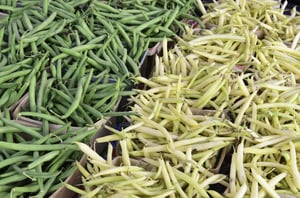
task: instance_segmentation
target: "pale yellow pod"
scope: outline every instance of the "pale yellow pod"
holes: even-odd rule
[[[276,192],[267,182],[262,176],[258,174],[256,170],[253,168],[251,168],[251,171],[252,175],[254,178],[261,186],[271,197],[276,198],[280,198],[280,197]]]
[[[106,163],[106,161],[97,153],[87,145],[83,143],[79,142],[75,142],[83,153],[84,153],[90,158],[94,160],[98,161],[102,163]]]

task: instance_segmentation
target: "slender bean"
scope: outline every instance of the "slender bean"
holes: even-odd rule
[[[13,150],[26,151],[41,151],[58,150],[62,150],[67,149],[76,150],[77,147],[73,145],[67,144],[53,144],[49,145],[43,144],[44,145],[36,144],[16,143],[10,143],[2,141],[0,141],[1,145],[0,144],[0,148],[5,149]]]
[[[40,113],[38,113],[33,111],[31,112],[21,112],[20,111],[19,116],[27,116],[41,118],[47,120],[56,124],[65,125],[65,122],[64,122],[56,117],[51,115]]]
[[[2,117],[0,117],[1,121],[3,121],[5,124],[9,126],[14,127],[21,130],[31,136],[37,138],[41,138],[42,136],[41,134],[34,130],[28,127],[26,127],[22,125],[17,123],[16,121],[7,119]]]
[[[70,116],[72,113],[73,112],[77,109],[82,99],[83,88],[85,81],[84,83],[85,78],[83,78],[79,81],[76,94],[74,100],[69,108],[67,112],[65,112],[65,114],[60,117],[63,119],[64,119]]]
[[[10,184],[21,181],[27,178],[26,176],[17,174],[14,174],[14,175],[7,177],[6,177],[2,179],[0,179],[0,186],[1,186],[5,185]]]
[[[23,156],[19,156],[11,157],[7,159],[1,161],[0,163],[0,167],[1,169],[5,167],[9,166],[13,164],[17,164],[25,161],[31,161],[32,159],[32,157],[28,155],[21,155]]]
[[[2,97],[0,99],[0,107],[6,106],[5,105],[8,101],[10,97],[10,95],[12,91],[9,89],[7,89],[2,95]]]
[[[49,17],[40,24],[33,29],[30,33],[31,34],[33,34],[42,30],[49,26],[54,20],[57,15],[57,12],[53,12]]]
[[[51,160],[58,155],[61,151],[54,150],[56,151],[52,151],[44,155],[32,162],[33,163],[28,164],[27,168],[30,169],[32,169],[38,166],[43,163]]]

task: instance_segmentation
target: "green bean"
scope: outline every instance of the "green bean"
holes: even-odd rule
[[[48,79],[46,85],[46,89],[44,91],[44,96],[42,100],[42,104],[48,104],[48,99],[50,98],[49,93],[50,95],[50,86],[51,88],[54,81],[54,79],[52,78],[50,79]]]
[[[33,178],[37,181],[39,189],[43,189],[43,188],[44,184],[43,186],[44,179],[42,178]],[[38,173],[41,173],[42,172],[42,168],[40,163],[39,165],[36,165],[38,166],[33,169]],[[38,151],[34,151],[33,154],[34,161],[36,161],[39,157],[39,153]],[[31,176],[26,175],[29,177]],[[24,172],[23,174],[25,174]]]
[[[27,11],[29,12],[28,13],[30,17],[30,21],[34,24],[40,24],[46,17],[42,14],[43,13],[39,11],[41,10],[36,9],[31,9]]]
[[[13,171],[9,170],[10,171],[2,174],[1,173],[0,179],[3,178],[4,178],[15,175],[16,173],[16,171],[12,170]],[[2,187],[2,186],[1,185],[1,187]],[[11,186],[10,185],[10,187],[11,187]]]
[[[51,135],[55,136],[58,135],[65,133],[69,133],[68,132],[70,129],[71,124],[69,123],[64,124],[66,125],[61,126],[56,129],[55,128],[50,131],[52,132],[48,135],[52,136]]]
[[[65,114],[60,117],[63,119],[64,119],[70,116],[75,110],[76,109],[77,109],[82,99],[82,95],[83,91],[84,81],[86,79],[82,78],[81,79],[78,84],[77,90],[74,100],[69,108]]]
[[[21,112],[17,115],[22,116],[27,116],[41,118],[47,120],[56,124],[65,125],[65,122],[64,122],[56,117],[51,115],[41,113],[33,112]]]
[[[109,48],[108,48],[107,52],[111,58],[112,57],[113,57],[117,64],[118,66],[119,64],[120,70],[121,72],[122,70],[122,75],[125,76],[129,76],[129,72],[124,62],[123,63],[119,56],[115,53]]]
[[[48,13],[49,0],[42,0],[42,9],[44,14],[47,15]]]
[[[119,36],[115,36],[111,41],[111,42],[108,48],[110,48],[115,52],[117,52],[119,47],[122,46],[122,42],[120,41]],[[117,33],[118,35],[118,31],[117,29]]]
[[[82,34],[84,35],[86,39],[90,40],[94,38],[95,37],[93,37],[88,33],[87,33],[83,27],[79,25],[76,25],[77,30]]]
[[[81,53],[78,52],[68,48],[63,47],[59,47],[59,50],[63,52],[63,54],[59,55],[52,60],[56,60],[60,58],[64,58],[68,56],[73,56],[79,58],[81,57]]]
[[[35,42],[31,42],[30,44],[33,54],[37,55],[38,54],[39,54],[37,46]]]
[[[179,8],[177,5],[176,8],[175,8],[173,13],[172,13],[168,19],[169,20],[165,23],[164,28],[169,28],[169,27],[173,22],[176,18],[178,16]]]
[[[98,63],[102,65],[106,65],[104,66],[109,65],[112,64],[108,61],[102,59],[97,56],[93,51],[89,51],[88,53],[90,57]],[[103,68],[104,69],[99,69],[102,71],[105,69]]]
[[[75,47],[74,47],[71,49],[77,52],[83,51],[90,50],[101,47],[102,45],[90,43],[90,44],[79,45]]]
[[[63,114],[68,110],[67,107],[63,106],[65,105],[59,104],[55,104],[55,108],[52,109],[54,110],[50,110],[50,112],[59,117],[59,114]],[[80,126],[80,125],[84,125],[86,122],[85,120],[78,115],[76,114],[78,113],[74,112],[73,111],[71,119],[72,118],[76,123],[76,124]]]
[[[5,135],[7,143],[8,142],[13,142],[13,138],[14,140],[13,135],[12,133],[6,133]],[[5,118],[10,119],[10,113],[8,109],[6,108],[5,107],[3,114],[3,118]]]
[[[30,80],[29,89],[29,107],[30,111],[34,111],[32,112],[36,111],[36,103],[35,99],[36,93],[35,95],[36,81],[36,76],[34,75],[33,74]]]
[[[160,22],[162,18],[160,17],[156,17],[158,18],[155,18],[139,26],[134,30],[137,31],[141,31],[150,26],[154,24],[159,22],[159,20]],[[168,12],[161,17],[163,17],[168,15],[170,13]]]
[[[111,100],[107,105],[103,106],[100,108],[102,112],[105,112],[113,109],[113,108],[117,103],[118,99],[119,101],[119,96],[120,95],[116,94],[111,98]]]
[[[74,30],[75,33],[72,34],[75,34],[76,44],[77,46],[81,45],[81,39],[77,30]]]
[[[4,35],[4,31],[7,29],[5,27],[1,27],[0,32],[0,50],[2,47],[3,43],[4,39],[3,41]]]
[[[117,31],[114,31],[109,37],[104,44],[96,54],[98,56],[102,55],[108,46],[112,41],[117,34]]]
[[[130,15],[127,17],[123,17],[118,21],[123,24],[133,20],[139,19],[143,17],[146,18],[147,21],[150,19],[146,17],[155,16],[157,16],[161,14],[162,13],[164,12],[161,10],[156,10],[154,11],[153,11],[145,13],[134,14]]]
[[[62,61],[60,58],[57,62],[57,66],[56,64],[57,68],[57,73],[56,71],[57,76],[58,77],[56,77],[58,81],[61,81],[62,79]]]
[[[49,134],[50,128],[49,129],[49,124],[48,120],[42,120],[42,135],[44,136],[48,134]]]
[[[107,19],[101,17],[103,16],[98,15],[96,16],[97,20],[101,21],[101,23],[104,27],[107,32],[112,34],[116,31],[115,30],[110,21],[106,21]]]
[[[83,141],[85,139],[83,138],[89,137],[89,139],[95,135],[98,130],[99,129],[94,128],[96,129],[91,129],[87,131],[85,131],[82,133],[77,133],[79,134],[75,136],[67,139],[65,142],[67,143],[71,143],[79,141]]]
[[[54,6],[50,4],[49,6],[49,10],[52,12],[57,12],[57,15],[64,19],[72,19],[76,18],[76,17],[75,13],[72,13],[60,8],[56,7],[54,7]]]
[[[14,174],[14,175],[6,177],[7,178],[0,179],[0,186],[1,186],[13,183],[24,180],[25,178],[26,180],[26,176],[22,175]]]
[[[69,83],[69,87],[72,88],[76,86],[77,85],[75,85],[78,79],[79,78],[84,76],[81,73],[83,72],[80,72],[86,68],[87,52],[86,53],[85,51],[84,56],[80,61],[78,64],[77,70],[76,70],[74,74],[71,78]]]
[[[38,91],[36,103],[37,107],[37,112],[40,112],[40,106],[41,108],[44,104],[43,103],[44,91],[46,87],[47,81],[47,72],[44,70],[42,73],[41,81],[39,87],[39,91]]]
[[[111,93],[111,94],[105,97],[100,100],[94,105],[92,106],[96,109],[97,109],[105,105],[106,105],[107,102],[113,97],[114,97],[115,93]]]
[[[14,127],[21,130],[27,134],[33,137],[37,138],[41,138],[42,136],[41,134],[34,130],[28,127],[26,127],[12,120],[7,119],[2,117],[0,117],[1,121],[3,121],[5,124],[9,126]]]
[[[111,64],[108,66],[110,66],[109,69],[110,69],[115,73],[119,73],[119,69],[117,65],[115,63],[115,59],[114,61],[112,56],[111,58],[107,53],[107,51],[103,51],[102,54],[105,60],[106,59],[107,61],[111,61]]]
[[[33,180],[31,181],[37,181],[33,178],[30,178],[30,177],[24,174],[23,169],[22,170],[19,166],[15,165],[13,165],[9,168],[11,168],[17,172],[15,173],[26,176],[26,178]]]
[[[0,141],[1,145],[0,144],[0,148],[5,149],[23,151],[41,151],[58,150],[63,150],[65,149],[76,150],[77,147],[73,145],[67,144],[52,144],[48,145],[44,144],[43,145],[37,144],[16,143],[9,143],[2,141]]]
[[[82,104],[84,110],[85,110],[93,115],[97,120],[101,118],[103,118],[103,114],[96,109],[91,106],[86,104]]]
[[[24,174],[32,178],[42,179],[46,179],[54,177],[54,174],[49,172],[41,172],[37,173],[36,171],[30,170],[26,170],[25,169]]]
[[[142,55],[144,52],[146,48],[147,50],[148,46],[149,48],[150,40],[146,40],[146,42],[142,44],[145,48],[139,48],[136,53],[134,59],[138,60]]]
[[[136,63],[130,56],[126,56],[126,58],[127,64],[128,62],[131,67],[132,71],[134,75],[139,75],[140,74],[140,70],[139,72],[138,67]],[[150,43],[150,40],[149,41]]]
[[[58,2],[54,1],[56,2],[51,2],[51,6],[52,5],[63,10],[67,11],[71,13],[74,13],[75,10],[74,10],[73,6],[70,5],[64,1],[60,0],[56,1]]]
[[[133,56],[136,54],[137,49],[138,35],[136,30],[134,30],[133,33],[133,45],[130,51],[130,54],[128,55]]]
[[[53,173],[57,171],[65,162],[66,160],[70,158],[70,157],[73,153],[73,151],[71,150],[66,150],[65,152],[61,152],[52,162],[48,167],[50,167],[49,170],[46,170],[50,173]]]
[[[48,179],[46,183],[45,184],[44,189],[40,189],[39,193],[35,196],[37,197],[41,197],[41,198],[45,196],[48,191],[55,181],[56,178],[59,174],[59,172],[58,172],[54,174],[54,177]]]
[[[38,166],[43,163],[51,160],[58,155],[61,151],[54,150],[56,151],[52,151],[44,155],[32,162],[33,163],[28,164],[27,168],[30,169],[32,169],[36,167],[37,166]]]
[[[88,95],[90,98],[86,98],[92,101],[90,102],[98,101],[98,99],[101,99],[108,96],[113,96],[110,94],[112,94],[111,90],[116,88],[114,87],[116,86],[110,86],[106,87],[100,91],[95,94],[94,94],[90,96]]]
[[[69,2],[69,5],[73,7],[74,8],[80,5],[84,5],[88,3],[90,1],[88,0],[79,0],[81,1],[77,0],[79,1],[73,1]]]
[[[59,35],[54,35],[54,37],[58,43],[63,47],[60,47],[66,50],[70,50],[69,49],[71,46],[72,45],[70,41],[69,43],[65,38],[63,38]],[[64,51],[59,48],[61,51],[65,53]],[[71,52],[67,51],[67,54]]]
[[[43,42],[47,39],[51,39],[53,37],[57,37],[57,35],[63,31],[65,27],[68,23],[72,23],[72,20],[74,19],[68,19],[70,20],[66,20],[58,22],[53,24],[44,36],[45,37],[43,37],[37,41],[37,44],[41,44]]]
[[[16,40],[20,40],[20,36],[21,37],[19,32],[23,32],[24,30],[23,29],[22,22],[21,25],[19,25],[18,27],[17,22],[13,22],[12,25],[12,29],[16,35]]]
[[[58,89],[52,88],[50,89],[56,93],[54,94],[56,94],[62,98],[65,102],[71,103],[72,101],[72,97],[68,96],[70,95],[64,94],[66,93]]]
[[[92,69],[94,68],[90,69],[89,74],[87,77],[85,81],[86,81],[86,82],[83,87],[83,94],[85,97],[87,90],[88,92],[89,87],[91,83],[92,78],[94,73],[94,69]]]
[[[31,161],[32,159],[32,157],[28,155],[21,155],[23,156],[19,156],[11,157],[7,159],[1,161],[0,163],[0,167],[1,169],[12,164],[16,164],[26,161]]]
[[[78,62],[74,62],[68,69],[66,73],[64,74],[62,78],[64,81],[70,78],[77,69],[78,65]]]
[[[68,170],[67,170],[63,172],[59,175],[58,175],[57,179],[62,180],[60,181],[65,180],[76,171],[77,167],[75,166],[70,167]],[[62,187],[63,186],[62,182],[60,183]]]
[[[58,135],[60,136],[53,135],[51,132],[51,135],[54,136],[49,139],[48,139],[46,143],[48,144],[59,143],[57,142],[62,142],[66,143],[65,141],[69,140],[67,139],[74,136],[75,136],[79,133],[82,133],[86,131],[87,129],[86,127],[70,128],[70,125],[68,131],[64,131],[60,134]]]
[[[9,20],[9,15],[6,13],[0,12],[0,17],[1,15],[0,20],[0,25],[4,25],[8,24]]]
[[[30,31],[29,34],[33,34],[42,30],[49,26],[54,20],[57,14],[57,12],[53,12],[49,17],[37,26]]]
[[[93,33],[89,28],[88,26],[83,19],[80,18],[78,24],[79,22],[79,24],[83,29],[85,31],[84,35],[89,39],[87,40],[90,40],[96,37]]]
[[[5,89],[18,87],[22,84],[17,81],[15,82],[8,83],[10,82],[6,83],[4,83],[0,84],[0,89]]]
[[[27,34],[24,35],[23,33],[22,38],[22,44],[23,42],[25,46],[26,46],[32,42],[35,42],[41,39],[43,39],[41,38],[45,36],[44,35],[49,31],[47,30],[43,30],[45,31],[40,31],[39,33],[32,35],[27,36]]]
[[[13,7],[4,5],[0,5],[0,10],[3,10],[13,12],[14,10],[14,8]]]
[[[8,101],[10,97],[10,95],[12,91],[9,89],[7,89],[2,95],[2,97],[0,99],[0,107],[3,107]]]
[[[57,76],[57,74],[56,67],[54,63],[51,63],[50,66],[51,75],[55,77]],[[53,59],[52,58],[52,60],[53,60]]]
[[[36,192],[40,189],[39,188],[37,185],[28,185],[26,186],[18,187],[14,187],[11,189],[11,193],[10,196],[13,197],[18,197],[23,194],[27,193],[31,193]]]
[[[2,56],[1,58],[0,67],[4,67],[6,64],[7,66],[8,60],[6,56]]]
[[[105,11],[109,11],[111,13],[119,14],[119,10],[118,10],[103,2],[95,1],[94,0],[92,5],[96,7],[97,8],[102,9],[102,11],[105,10]]]
[[[16,58],[16,53],[17,55],[16,50],[15,44],[16,40],[16,34],[11,28],[11,27],[10,25],[8,29],[10,33],[11,31],[11,35],[9,35],[9,45],[11,46],[10,51],[9,58],[12,63],[15,63],[17,59]]]
[[[79,106],[78,107],[78,113],[80,113],[80,116],[83,117],[86,123],[86,124],[90,125],[94,123],[92,119],[88,114],[86,111],[85,112],[81,105]]]
[[[122,57],[121,61],[122,59],[122,62],[126,63],[127,57],[127,49],[123,49],[123,52],[121,53]],[[122,51],[122,50],[121,49],[121,51]]]
[[[104,94],[108,95],[109,90],[114,89],[116,85],[117,84],[108,82],[107,83],[108,79],[98,79],[98,82],[94,82],[92,85],[88,87],[88,91],[93,90],[97,90],[98,92],[96,93]],[[101,81],[102,84],[98,83]]]
[[[92,66],[99,70],[104,70],[104,67],[101,65],[100,65],[94,60],[88,57],[87,58],[87,62]]]
[[[79,64],[78,75],[79,78],[87,76],[86,75],[87,65],[89,64],[87,64],[81,60]],[[85,57],[87,57],[87,51],[85,51],[84,56]]]
[[[89,91],[88,94],[86,94],[85,98],[84,96],[84,101],[83,102],[87,104],[91,103],[94,98],[94,96],[97,90],[95,89],[93,89]]]
[[[102,43],[102,40],[103,42],[106,37],[107,39],[107,35],[102,35],[98,36],[94,38],[93,39],[88,41],[87,45],[90,44],[97,44]],[[96,48],[96,46],[101,47],[100,45],[95,45]]]

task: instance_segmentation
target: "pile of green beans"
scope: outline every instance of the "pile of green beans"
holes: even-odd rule
[[[168,48],[167,39],[162,42],[162,57],[156,56],[151,78],[135,77],[139,82],[145,85],[146,89],[137,89],[138,94],[131,97],[131,110],[139,114],[126,117],[130,122],[130,126],[124,128],[120,131],[108,126],[113,134],[99,138],[95,142],[119,141],[119,154],[123,161],[122,167],[112,167],[111,156],[106,161],[86,146],[80,144],[79,148],[89,156],[89,166],[82,170],[84,190],[72,189],[85,196],[98,195],[113,196],[112,192],[117,194],[123,192],[139,197],[161,197],[150,193],[159,189],[162,197],[251,197],[300,197],[300,191],[300,141],[299,127],[300,123],[300,76],[299,69],[300,61],[299,22],[300,16],[294,9],[291,16],[284,15],[285,4],[281,5],[276,1],[242,0],[237,1],[223,0],[213,3],[205,3],[197,0],[206,29],[186,27],[186,31],[182,38],[178,37],[178,42],[172,49]],[[138,181],[121,186],[117,186],[117,181],[123,181],[130,175],[149,176],[149,181]],[[141,173],[130,163],[132,159],[140,160],[152,167],[151,173],[145,172]],[[114,184],[106,186],[103,181]],[[111,147],[108,156],[112,155]]]
[[[0,33],[0,48],[1,52],[0,73],[0,94],[4,96],[0,100],[0,109],[8,108],[29,92],[29,109],[24,109],[27,111],[48,114],[55,114],[65,122],[71,122],[78,127],[87,124],[91,124],[103,116],[111,112],[121,96],[134,94],[126,91],[134,84],[134,76],[140,75],[138,66],[144,53],[148,48],[165,37],[171,38],[182,29],[182,18],[193,18],[193,1],[172,1],[162,3],[158,1],[137,2],[131,1],[97,1],[85,0],[53,1],[41,0],[19,1],[14,0],[1,5],[0,10],[3,14],[0,19],[1,26]],[[79,120],[78,114],[84,114],[84,119]],[[99,108],[106,103],[107,107]],[[36,115],[31,117],[36,119]]]
[[[28,1],[20,3],[20,7],[10,8],[12,9],[3,20],[9,17],[1,30],[1,54],[2,58],[0,75],[2,76],[0,81],[1,93],[6,97],[2,97],[0,103],[2,109],[10,106],[29,92],[29,107],[28,111],[49,114],[57,113],[64,121],[70,121],[75,125],[79,126],[87,124],[91,124],[100,118],[99,114],[111,111],[116,104],[121,95],[126,95],[126,92],[121,92],[131,84],[129,76],[138,74],[137,64],[130,59],[122,45],[118,49],[122,53],[122,57],[116,54],[119,51],[113,51],[109,48],[106,52],[105,56],[106,60],[99,57],[96,51],[101,51],[104,49],[103,44],[107,37],[104,32],[98,32],[101,35],[85,38],[85,34],[91,30],[82,31],[88,26],[79,15],[83,14],[75,10],[80,4],[72,6],[66,3],[64,6],[69,6],[70,11],[67,16],[62,13],[58,7],[64,5],[53,2],[43,3],[47,8],[39,6],[40,1]],[[87,118],[83,121],[76,123],[79,120],[74,119],[77,114],[72,112],[82,103],[89,104],[93,106],[97,99],[99,103],[96,106],[97,117]],[[130,74],[125,64],[129,58],[132,68],[132,74]],[[100,101],[108,106],[102,111],[98,108],[101,107]],[[98,87],[96,85],[101,83],[102,85]],[[56,108],[52,108],[54,102]],[[60,105],[55,102],[60,101]],[[59,105],[64,107],[56,107]],[[67,119],[71,114],[71,118]],[[88,96],[86,101],[85,96]]]

